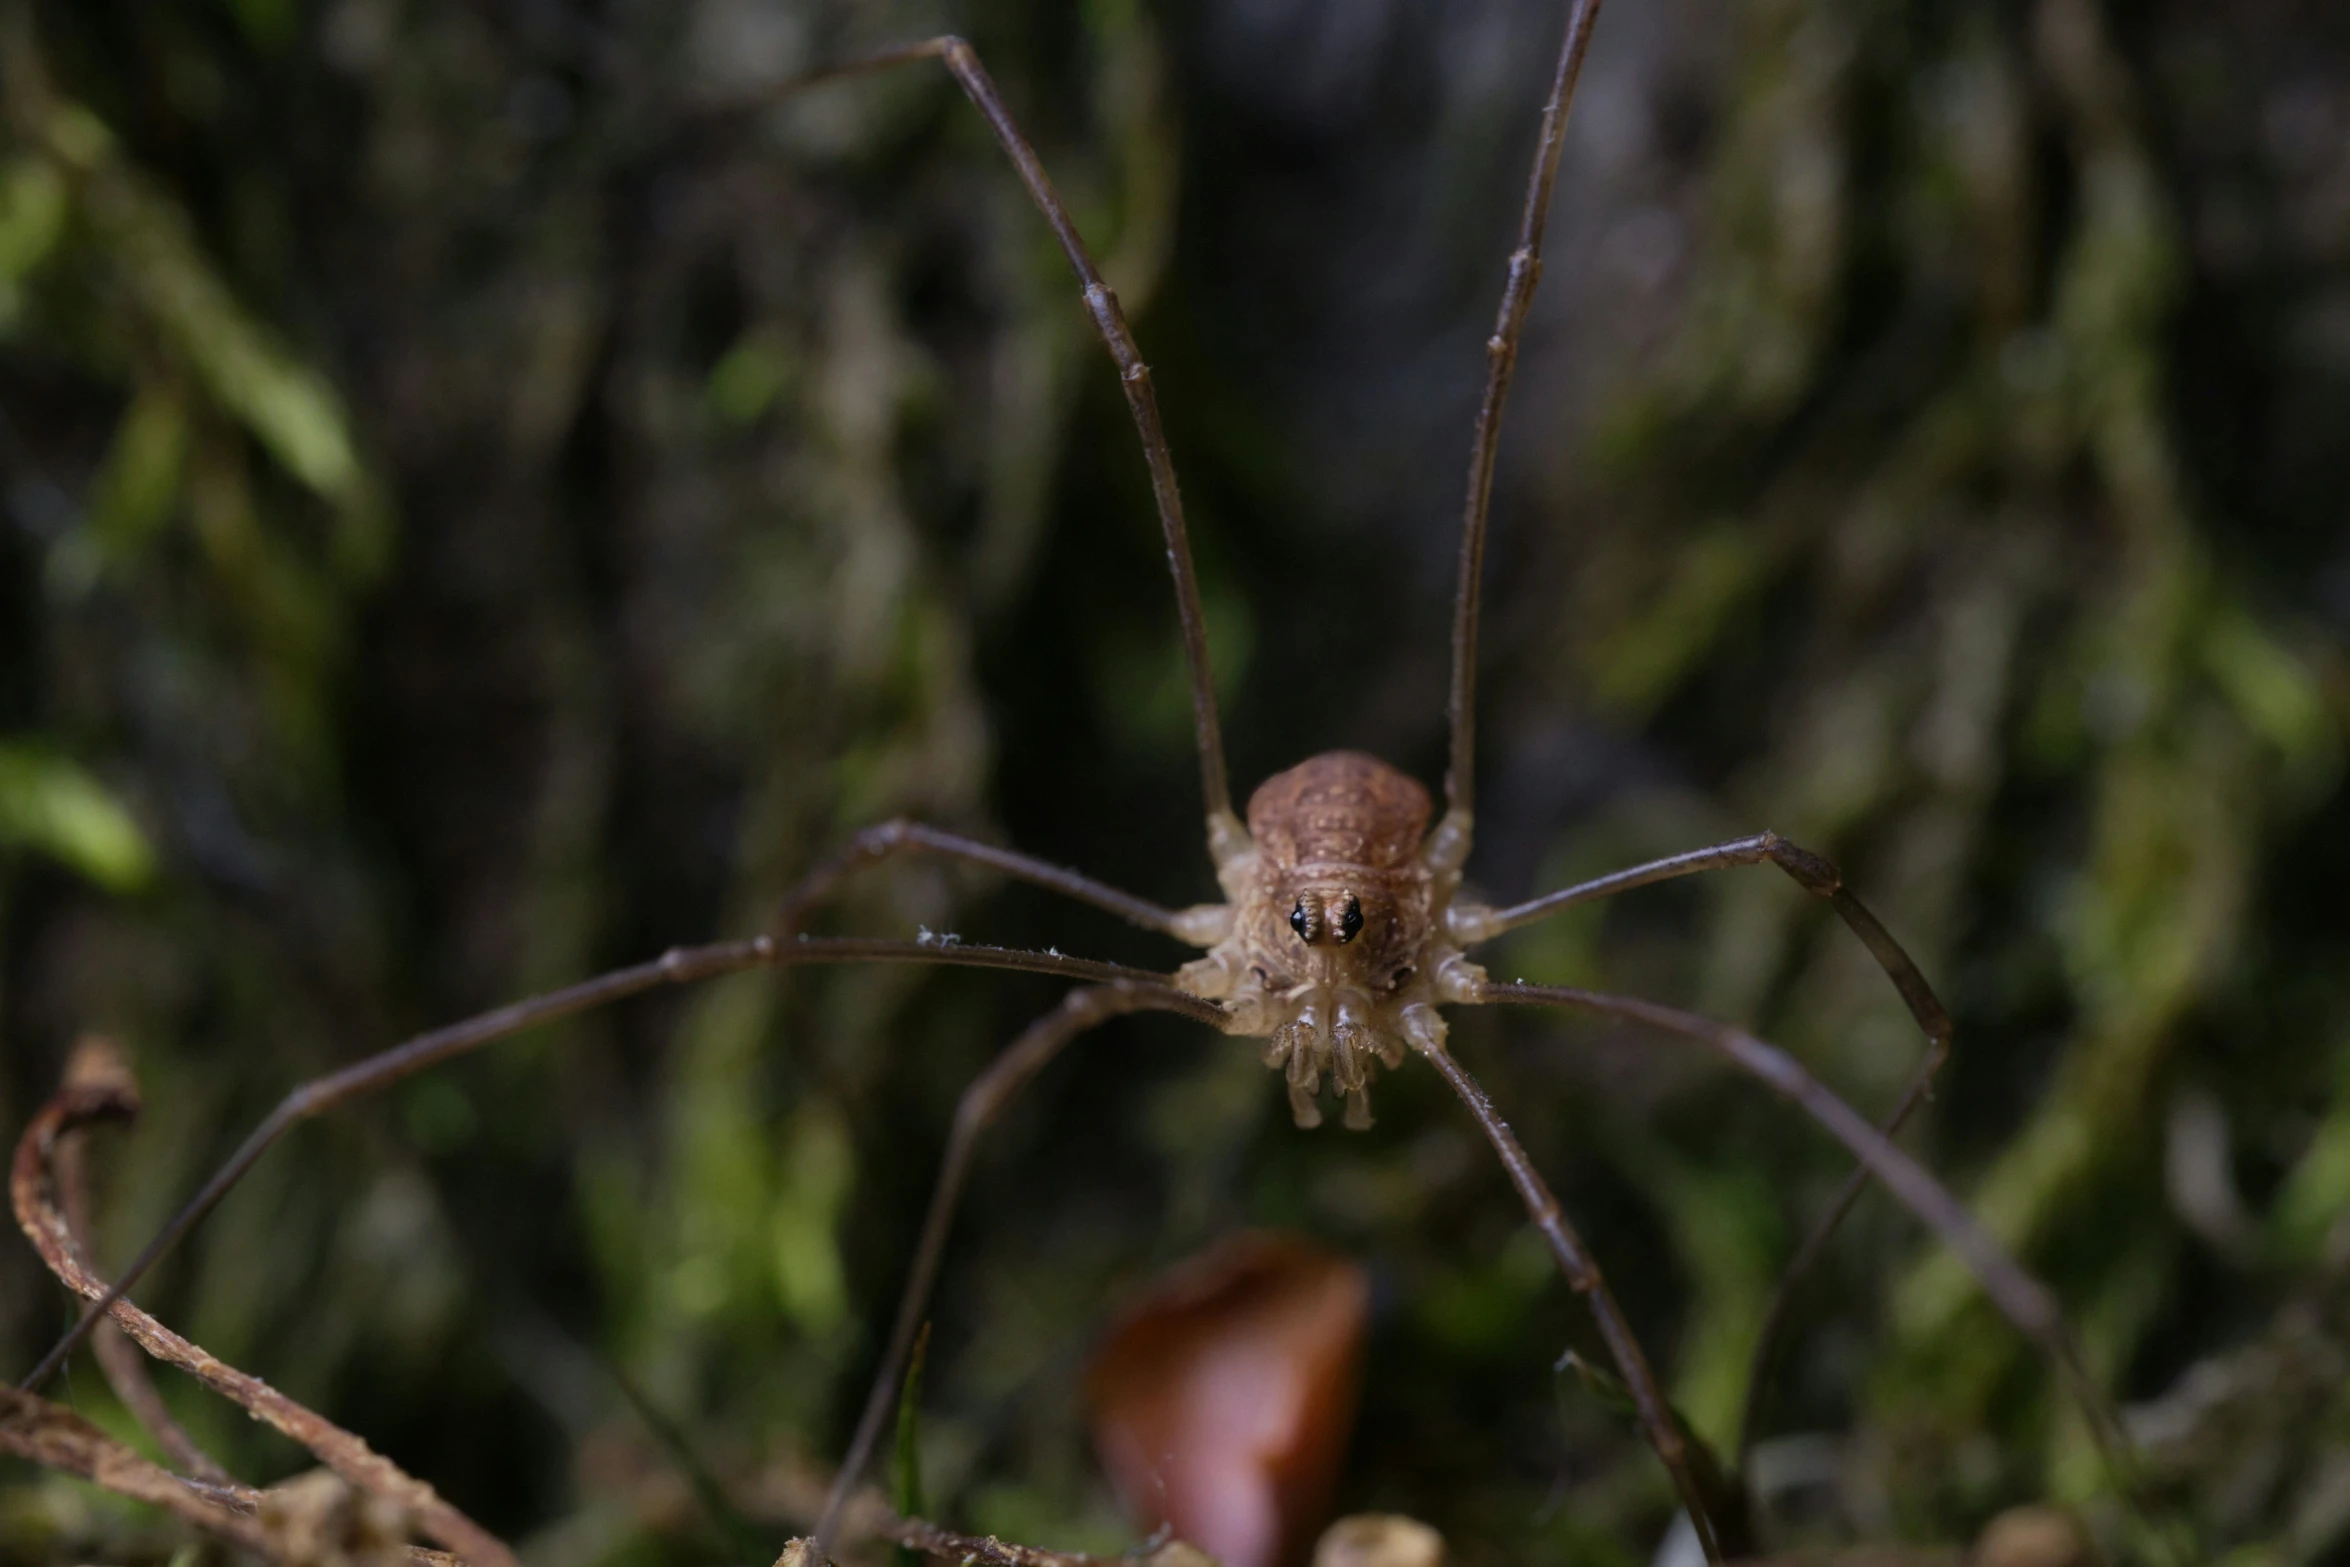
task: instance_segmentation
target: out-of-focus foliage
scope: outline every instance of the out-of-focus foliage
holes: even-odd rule
[[[954,25],[986,54],[1140,326],[1192,504],[1239,785],[1341,743],[1437,776],[1449,553],[1469,416],[1559,7],[1243,0],[1170,7],[710,0],[674,7],[248,1],[171,6],[0,5],[0,1125],[20,1127],[84,1028],[119,1036],[146,1080],[146,1121],[99,1146],[106,1255],[122,1258],[288,1085],[421,1027],[710,933],[751,930],[792,875],[854,827],[901,811],[1011,840],[1172,903],[1209,895],[1167,596],[1132,432],[1049,238],[963,101],[923,68],[764,104],[799,69]],[[2350,27],[2326,5],[1620,0],[1602,20],[1570,138],[1546,285],[1503,454],[1477,879],[1501,897],[1768,826],[1829,854],[1921,959],[1960,1019],[1957,1058],[1911,1142],[2057,1289],[2179,1513],[2241,1563],[2332,1560],[2350,1537],[2350,1013],[2343,760],[2350,619]],[[743,1513],[781,1528],[839,1446],[877,1348],[958,1086],[1054,992],[1028,979],[892,971],[742,979],[549,1029],[303,1132],[271,1156],[144,1293],[162,1317],[339,1418],[547,1562],[710,1560],[738,1553],[638,1404],[683,1430]],[[1299,1226],[1367,1260],[1378,1282],[1364,1416],[1341,1500],[1437,1522],[1462,1560],[1643,1561],[1670,1510],[1654,1461],[1558,1359],[1590,1337],[1498,1175],[1424,1072],[1387,1078],[1374,1133],[1296,1132],[1254,1056],[1163,1021],[1118,1025],[1048,1074],[984,1156],[939,1302],[921,1427],[924,1488],[951,1522],[1059,1545],[1123,1542],[1074,1400],[1087,1339],[1148,1270],[1246,1223]],[[1958,1540],[2019,1499],[2074,1501],[2125,1558],[2139,1542],[2043,1367],[1881,1194],[1865,1200],[1800,1300],[1756,1458],[1780,1538]],[[1671,1042],[1475,1016],[1456,1035],[1582,1223],[1693,1422],[1730,1440],[1765,1293],[1843,1163],[1785,1109]],[[1636,989],[1756,1024],[1871,1111],[1888,1104],[1919,1042],[1867,954],[1782,877],[1751,869],[1576,911],[1500,947],[1495,972]],[[862,881],[829,919],[845,930],[948,929],[1163,965],[1175,955],[1090,913],[912,865]],[[169,1534],[60,1479],[0,1473],[0,1558],[161,1560]],[[0,1249],[0,1343],[21,1367],[66,1319],[22,1249]],[[271,1437],[168,1385],[198,1437],[256,1479],[295,1462]],[[79,1407],[128,1430],[81,1369]]]

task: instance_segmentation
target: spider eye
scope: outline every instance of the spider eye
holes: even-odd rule
[[[1310,940],[1309,931],[1309,918],[1301,897],[1289,916],[1289,922],[1293,930],[1301,940]]]
[[[1350,942],[1358,936],[1363,926],[1363,919],[1358,900],[1350,894],[1345,903],[1339,922],[1338,941],[1342,945]]]

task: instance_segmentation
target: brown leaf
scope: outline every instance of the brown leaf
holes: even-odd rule
[[[1275,1567],[1300,1562],[1327,1516],[1353,1424],[1370,1291],[1360,1266],[1302,1238],[1248,1232],[1168,1272],[1113,1328],[1094,1361],[1086,1384],[1098,1452],[1127,1509],[1143,1527],[1169,1526],[1229,1567]]]

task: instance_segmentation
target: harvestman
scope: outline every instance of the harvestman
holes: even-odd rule
[[[760,967],[876,960],[1047,972],[1083,982],[1007,1049],[962,1095],[892,1336],[814,1537],[822,1554],[874,1449],[934,1280],[977,1137],[1018,1088],[1081,1033],[1122,1014],[1165,1010],[1264,1044],[1265,1062],[1283,1073],[1296,1122],[1316,1126],[1325,1079],[1349,1127],[1367,1127],[1372,1078],[1417,1054],[1446,1079],[1493,1146],[1571,1288],[1585,1298],[1634,1403],[1640,1428],[1669,1473],[1711,1563],[1724,1553],[1692,1472],[1689,1446],[1635,1337],[1571,1222],[1475,1079],[1448,1049],[1442,1006],[1510,1003],[1568,1008],[1642,1024],[1702,1042],[1812,1116],[1860,1161],[1790,1266],[1796,1277],[1872,1174],[1963,1258],[1997,1308],[2053,1358],[2110,1455],[2127,1449],[2079,1363],[2051,1293],[2014,1263],[1937,1182],[1888,1138],[1924,1094],[1949,1045],[1950,1020],[1916,965],[1825,860],[1769,832],[1651,862],[1501,909],[1457,899],[1473,836],[1473,694],[1481,573],[1500,420],[1541,262],[1540,249],[1568,108],[1601,0],[1572,0],[1489,355],[1468,476],[1453,625],[1446,811],[1438,821],[1422,785],[1370,756],[1344,751],[1314,757],[1260,785],[1241,820],[1232,808],[1197,586],[1176,481],[1150,378],[1120,308],[976,53],[960,38],[942,37],[805,79],[799,86],[919,60],[939,60],[987,122],[1077,273],[1088,314],[1117,367],[1148,468],[1170,562],[1196,732],[1210,858],[1227,901],[1174,911],[1040,860],[902,820],[867,829],[790,891],[769,934],[684,949],[431,1032],[293,1090],[25,1378],[27,1391],[43,1385],[112,1305],[294,1124],[496,1039],[643,991]],[[1685,875],[1766,862],[1827,901],[1891,979],[1926,1036],[1926,1055],[1883,1131],[1864,1119],[1785,1053],[1744,1030],[1646,1000],[1582,989],[1492,981],[1467,954],[1480,943],[1578,904]],[[854,871],[906,853],[960,859],[1042,887],[1205,950],[1171,975],[1040,952],[986,946],[802,936],[805,920]],[[1762,1336],[1770,1343],[1787,1293],[1785,1281]]]

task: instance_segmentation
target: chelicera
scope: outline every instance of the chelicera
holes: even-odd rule
[[[439,1029],[295,1089],[111,1285],[74,1280],[93,1305],[25,1381],[38,1388],[134,1283],[294,1124],[500,1037],[647,989],[765,966],[881,961],[1023,969],[1082,982],[1014,1042],[963,1095],[887,1350],[814,1536],[825,1551],[876,1447],[931,1292],[976,1141],[1010,1096],[1077,1036],[1116,1016],[1156,1009],[1261,1043],[1299,1125],[1316,1126],[1333,1098],[1348,1128],[1370,1125],[1374,1078],[1420,1058],[1447,1080],[1500,1158],[1570,1287],[1588,1303],[1650,1444],[1671,1476],[1709,1562],[1746,1549],[1737,1524],[1708,1505],[1689,1447],[1637,1339],[1571,1222],[1473,1076],[1448,1047],[1444,1007],[1503,1003],[1566,1008],[1640,1024],[1701,1043],[1804,1111],[1854,1154],[1859,1165],[1798,1252],[1791,1279],[1872,1176],[1960,1254],[1997,1308],[2050,1355],[2111,1455],[2128,1451],[2108,1408],[2083,1372],[2055,1303],[1890,1136],[1923,1095],[1949,1044],[1950,1020],[1917,966],[1825,860],[1768,832],[1693,850],[1500,909],[1460,898],[1474,840],[1474,680],[1487,517],[1501,419],[1533,290],[1569,105],[1599,0],[1571,0],[1518,233],[1488,351],[1488,377],[1472,440],[1458,563],[1449,701],[1451,739],[1442,813],[1424,786],[1377,758],[1346,750],[1312,757],[1258,785],[1242,818],[1232,807],[1200,601],[1175,473],[1149,374],[1118,304],[975,53],[960,38],[939,38],[824,74],[833,78],[922,60],[942,63],[988,124],[1073,267],[1085,309],[1118,371],[1148,469],[1172,575],[1197,741],[1208,853],[1225,900],[1174,910],[1022,854],[906,821],[871,827],[802,879],[763,935],[684,949]],[[1780,1050],[1742,1029],[1633,996],[1492,980],[1470,955],[1480,943],[1575,905],[1697,872],[1770,863],[1831,905],[1906,1001],[1926,1042],[1919,1068],[1884,1128],[1869,1123]],[[1097,907],[1200,949],[1202,955],[1167,973],[957,941],[807,937],[803,925],[848,875],[905,854],[968,861]]]

